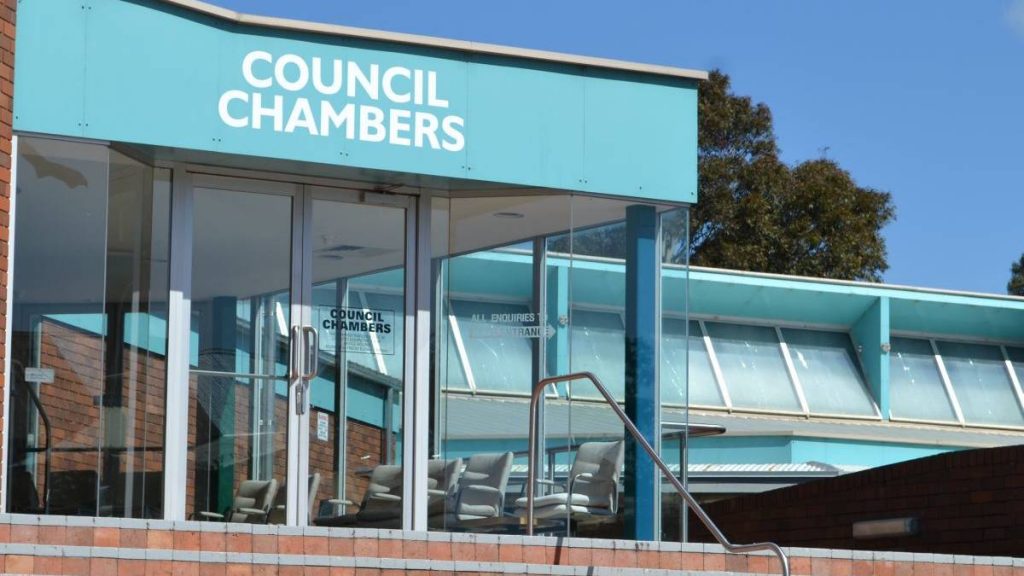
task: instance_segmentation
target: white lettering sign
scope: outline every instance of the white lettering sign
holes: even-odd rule
[[[290,133],[306,133],[312,136],[328,137],[335,133],[342,133],[346,139],[400,146],[459,152],[465,148],[465,121],[463,117],[447,113],[451,103],[439,95],[438,72],[395,66],[385,67],[348,60],[334,59],[327,61],[317,57],[307,59],[294,54],[275,55],[258,50],[247,53],[241,63],[241,73],[249,89],[234,88],[223,92],[218,103],[219,117],[228,127]],[[288,94],[311,88],[322,97],[318,100],[262,92],[276,87]],[[373,101],[376,105],[346,101],[357,98]],[[410,104],[421,109],[409,109]]]
[[[489,315],[483,314],[473,314],[471,318],[472,323],[467,335],[476,338],[498,338],[502,337],[523,338],[537,338],[550,339],[557,331],[549,324],[541,323],[538,313],[494,313]]]

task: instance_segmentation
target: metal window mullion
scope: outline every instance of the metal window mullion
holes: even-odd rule
[[[949,399],[954,409],[958,421],[962,426],[965,425],[965,419],[958,399],[940,353],[934,340],[928,339],[929,343],[932,349],[934,358]]]
[[[448,319],[451,329],[452,335],[452,339],[455,345],[459,360],[464,372],[469,389],[475,394],[477,390],[475,379],[461,333],[461,329],[458,322],[457,317],[453,314],[449,314]],[[448,307],[451,308],[450,302]]]
[[[733,409],[733,404],[727,387],[725,381],[714,347],[703,320],[698,320],[698,325],[701,331],[703,340],[717,385],[726,408],[731,412]]]
[[[406,290],[406,360],[404,369],[403,416],[403,459],[402,528],[408,530],[427,531],[427,467],[430,456],[428,440],[430,428],[431,342],[432,256],[431,237],[432,195],[422,190],[420,195],[407,211],[406,230],[405,286]]]
[[[1018,401],[1019,406],[1023,412],[1024,410],[1024,392],[1022,392],[1020,381],[1016,374],[1012,361],[1009,356],[1005,346],[1001,345],[999,347],[1004,359],[1006,369]]]
[[[778,338],[781,352],[790,378],[791,383],[800,403],[804,414],[809,415],[809,407],[804,393],[803,388],[791,357],[788,345],[785,340],[780,327],[776,326],[774,328]]]
[[[189,382],[193,224],[193,188],[190,176],[182,166],[175,166],[172,176],[169,294],[168,304],[164,471],[163,478],[164,499],[163,514],[165,520],[185,520],[187,473],[187,446],[189,427]]]
[[[11,366],[12,357],[13,311],[14,294],[13,290],[14,278],[12,265],[15,253],[16,199],[18,155],[18,142],[19,138],[17,134],[11,136],[10,169],[10,184],[8,188],[8,272],[6,292],[6,320],[4,340],[4,364],[5,384],[3,388],[3,421],[8,428],[3,432],[5,437],[10,434],[10,393],[13,382]],[[8,442],[2,442],[0,448],[0,513],[7,513],[7,494]]]
[[[293,526],[305,526],[308,522],[308,494],[307,487],[309,467],[308,455],[309,449],[309,409],[308,389],[303,401],[308,408],[298,415],[298,387],[303,385],[302,375],[307,369],[306,361],[299,361],[298,374],[290,374],[288,383],[287,442],[286,510],[286,524]],[[311,247],[312,195],[304,185],[293,188],[292,200],[291,239],[292,243],[290,277],[291,298],[290,307],[290,326],[306,326],[311,324],[311,277],[312,251]],[[300,342],[292,342],[292,345],[304,346],[304,339],[300,337]]]

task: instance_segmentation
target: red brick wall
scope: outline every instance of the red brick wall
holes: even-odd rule
[[[16,0],[0,0],[0,62],[0,366],[8,355],[5,347],[7,328],[7,298],[9,259],[9,224],[11,168],[12,167],[11,146],[13,111],[13,79]],[[7,422],[3,420],[3,393],[7,385],[6,374],[0,373],[0,446],[5,446],[7,439],[3,432],[6,428]],[[5,501],[6,487],[0,488],[0,501]]]
[[[710,504],[706,510],[733,542],[771,540],[785,546],[923,552],[950,554],[1024,556],[1024,445],[1002,448],[961,451],[907,462],[755,495],[746,496]],[[857,540],[852,539],[852,523],[856,521],[914,516],[919,519],[920,533],[914,536]],[[691,519],[691,526],[698,526],[697,521]]]

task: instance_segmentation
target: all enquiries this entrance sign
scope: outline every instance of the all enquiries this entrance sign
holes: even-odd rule
[[[218,109],[220,120],[231,128],[307,134],[311,136],[328,137],[337,132],[349,140],[457,152],[465,148],[465,118],[448,112],[450,102],[439,93],[439,78],[436,71],[339,59],[307,58],[294,54],[274,54],[256,49],[247,53],[240,64],[246,87],[226,90],[219,98]],[[311,87],[317,97],[300,96],[299,93],[310,94]]]
[[[315,320],[319,329],[320,349],[329,352],[338,351],[348,353],[390,355],[395,354],[395,310],[322,306],[314,308]]]
[[[471,318],[472,322],[466,336],[477,338],[497,338],[501,337],[524,338],[539,338],[550,339],[556,332],[555,328],[548,324],[539,323],[539,315],[535,313],[497,313],[493,314],[473,314]]]

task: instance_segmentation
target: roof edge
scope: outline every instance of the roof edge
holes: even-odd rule
[[[1024,304],[1024,297],[1008,294],[990,293],[973,291],[892,284],[881,282],[846,280],[762,272],[746,271],[733,269],[698,266],[690,266],[689,271],[721,276],[730,276],[787,281],[797,283],[822,284],[857,288],[887,292],[899,292],[991,300],[1015,304]]]
[[[709,77],[707,71],[568,54],[412,34],[391,32],[347,26],[241,13],[198,0],[159,0],[164,3],[232,22],[259,27],[299,32],[304,32],[389,42],[402,44],[532,60],[591,67],[695,80],[705,80]]]

